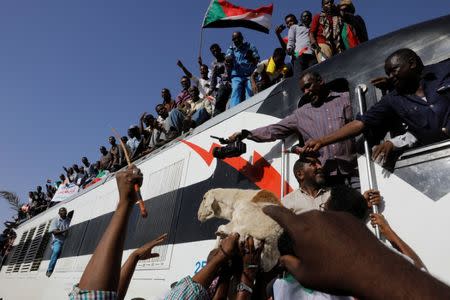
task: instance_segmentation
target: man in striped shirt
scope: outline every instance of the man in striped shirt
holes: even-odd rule
[[[353,116],[351,104],[348,91],[340,93],[331,91],[327,88],[324,81],[318,73],[308,72],[301,76],[300,81],[300,87],[309,102],[296,110],[290,115],[281,120],[280,122],[256,129],[250,131],[245,129],[230,136],[230,140],[242,139],[247,138],[256,142],[268,142],[286,138],[292,134],[296,134],[300,141],[306,142],[311,139],[315,139],[340,128],[353,120]],[[320,152],[320,158],[328,184],[341,184],[345,183],[357,188],[359,184],[354,140],[347,140],[336,144],[322,148]]]

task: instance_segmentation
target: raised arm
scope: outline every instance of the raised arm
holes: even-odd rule
[[[233,234],[222,240],[222,241],[219,247],[219,251],[217,251],[208,264],[197,273],[192,279],[199,284],[206,288],[208,288],[211,283],[217,274],[220,266],[234,255],[237,248],[237,243],[239,238],[239,234]]]
[[[144,126],[143,121],[147,113],[145,111],[141,116],[139,121],[140,121],[139,123],[140,135],[143,135],[145,131],[144,128]]]
[[[280,25],[276,27],[275,32],[277,38],[280,44],[281,48],[282,48],[286,51],[287,50],[286,48],[287,46],[281,35],[284,29],[284,26],[282,25]]]
[[[186,68],[180,60],[177,61],[177,66],[181,68],[185,75],[189,78],[193,77],[192,76],[192,73]]]
[[[167,234],[164,234],[147,243],[133,252],[122,267],[120,274],[120,279],[118,289],[117,291],[119,299],[124,299],[137,264],[139,260],[144,260],[152,258],[159,257],[159,253],[152,253],[152,250],[154,247],[163,243],[167,236]]]
[[[131,212],[137,200],[137,195],[134,189],[135,184],[141,185],[143,177],[139,169],[132,165],[125,170],[117,173],[116,178],[119,191],[119,202],[111,220],[82,275],[79,284],[79,289],[86,290],[117,291],[120,275],[120,270],[124,241],[126,236],[128,219]]]
[[[370,214],[370,218],[372,226],[379,226],[381,232],[391,244],[395,248],[402,253],[412,259],[415,265],[420,269],[426,269],[424,264],[420,258],[410,246],[399,237],[396,233],[390,226],[382,214]]]

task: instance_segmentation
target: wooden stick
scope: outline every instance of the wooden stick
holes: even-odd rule
[[[140,188],[138,184],[135,184],[134,187],[138,197],[138,201],[137,202],[139,206],[141,215],[145,219],[148,215],[145,205],[140,192]],[[131,164],[131,161],[127,150],[124,143],[123,142],[120,137],[119,133],[113,128],[111,128],[114,134],[119,141],[121,147],[124,153],[128,166],[132,165]]]

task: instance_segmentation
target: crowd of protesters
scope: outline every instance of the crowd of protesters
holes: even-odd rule
[[[336,6],[332,0],[322,0],[322,12],[313,16],[310,11],[303,11],[300,15],[301,24],[295,15],[290,14],[285,17],[285,25],[278,26],[275,31],[281,47],[274,50],[271,57],[261,60],[257,48],[249,42],[245,41],[241,32],[233,32],[230,46],[224,53],[218,44],[211,44],[210,50],[214,60],[209,67],[198,57],[199,76],[195,75],[185,67],[181,61],[176,62],[184,74],[180,80],[181,90],[174,99],[169,89],[163,88],[161,92],[162,102],[155,107],[156,116],[148,113],[142,114],[137,125],[130,125],[127,135],[120,137],[132,161],[148,154],[157,148],[200,125],[209,119],[242,102],[253,95],[292,75],[293,71],[292,64],[295,60],[302,70],[366,41],[368,37],[364,21],[361,17],[355,14],[355,7],[350,0],[342,0]],[[127,164],[125,153],[112,135],[108,140],[109,148],[101,145],[99,159],[92,163],[84,156],[81,160],[81,164],[74,164],[69,167],[63,167],[64,171],[55,182],[47,180],[45,193],[39,185],[36,190],[29,192],[29,201],[18,210],[18,220],[26,220],[40,213],[52,205],[51,201],[60,186],[76,185],[83,189],[94,184],[110,173],[119,170]],[[283,38],[281,34],[287,26],[288,30],[287,37]],[[291,63],[285,62],[287,55],[291,57]]]

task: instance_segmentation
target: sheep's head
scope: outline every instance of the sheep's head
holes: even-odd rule
[[[214,217],[220,217],[221,209],[217,199],[215,199],[215,190],[210,190],[204,195],[198,211],[198,220],[202,222],[203,222]]]

